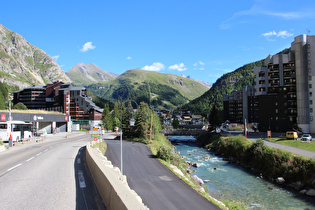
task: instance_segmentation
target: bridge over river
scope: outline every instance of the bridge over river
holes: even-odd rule
[[[165,129],[160,133],[162,133],[166,136],[193,136],[195,137],[202,133],[207,132],[207,131],[200,129],[169,129]]]

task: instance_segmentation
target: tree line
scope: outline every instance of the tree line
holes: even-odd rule
[[[154,110],[150,109],[148,104],[142,101],[138,107],[138,103],[135,112],[131,102],[137,103],[134,101],[126,101],[122,103],[117,102],[113,105],[110,103],[106,103],[104,106],[103,115],[102,119],[104,128],[109,131],[115,131],[117,129],[123,132],[124,138],[138,138],[147,140],[152,138],[163,129],[160,120],[158,116]],[[130,120],[135,119],[135,125],[133,126],[130,125]],[[127,106],[124,105],[128,102]]]

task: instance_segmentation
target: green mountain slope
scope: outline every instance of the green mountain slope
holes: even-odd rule
[[[112,81],[90,85],[86,87],[99,96],[111,100],[121,100],[119,101],[130,99],[134,100],[138,102],[144,101],[157,108],[174,108],[179,105],[187,102],[201,95],[209,89],[201,84],[195,81],[175,75],[137,69],[133,70],[129,70]]]
[[[254,62],[250,63],[243,66],[230,73],[225,74],[214,83],[211,89],[206,92],[201,96],[197,98],[182,106],[180,110],[189,110],[196,114],[201,114],[206,117],[209,112],[212,106],[216,105],[219,110],[223,110],[223,94],[229,94],[235,90],[241,90],[245,86],[254,86],[254,71],[253,73],[254,66],[264,66],[264,60]]]

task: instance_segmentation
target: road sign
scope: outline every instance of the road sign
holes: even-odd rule
[[[102,131],[100,130],[92,130],[94,131],[89,131],[89,134],[93,135],[96,134],[100,134],[98,135],[102,134]]]

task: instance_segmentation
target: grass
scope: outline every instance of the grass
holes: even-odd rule
[[[107,148],[107,146],[106,142],[101,142],[99,143],[97,142],[93,144],[92,148],[99,148],[99,149],[103,155],[104,155]]]
[[[288,140],[285,138],[269,138],[265,140],[272,142],[285,145],[302,149],[310,151],[315,152],[315,141],[310,142],[306,142],[298,140]]]

